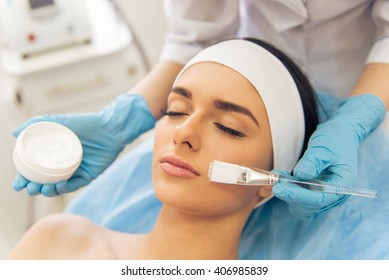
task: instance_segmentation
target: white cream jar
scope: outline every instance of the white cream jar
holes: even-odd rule
[[[17,139],[13,155],[14,164],[17,170],[22,176],[31,181],[43,184],[50,184],[68,180],[80,165],[82,158],[82,146],[80,141],[75,133],[66,127],[57,123],[51,122],[37,122],[24,129]]]

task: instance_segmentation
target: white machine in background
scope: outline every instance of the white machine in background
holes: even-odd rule
[[[92,39],[91,29],[89,17],[87,13],[84,1],[72,0],[63,1],[45,0],[11,1],[7,0],[5,4],[3,15],[3,22],[4,28],[3,37],[5,48],[11,49],[18,53],[24,58],[63,48],[68,48],[77,45],[90,43]]]
[[[35,115],[49,113],[62,113],[80,111],[96,111],[113,99],[119,94],[126,91],[139,79],[145,74],[147,66],[145,56],[126,21],[112,1],[106,0],[1,0],[0,15],[3,41],[1,54],[2,58],[2,68],[6,81],[1,94],[7,94],[9,105],[15,104],[26,118]]]
[[[138,42],[128,22],[118,8],[115,2],[108,0],[0,0],[0,115],[8,121],[0,131],[3,159],[0,163],[7,167],[6,171],[0,172],[0,196],[6,191],[12,192],[11,183],[17,171],[11,169],[12,150],[15,143],[10,131],[22,122],[35,115],[51,113],[89,112],[99,110],[120,94],[127,91],[148,71],[148,62],[143,49]],[[47,199],[40,197],[29,197],[26,206],[27,218],[26,227],[46,214],[62,210],[65,202],[63,197]],[[19,202],[14,202],[18,209],[23,209],[25,195],[20,194],[16,195],[12,193]]]

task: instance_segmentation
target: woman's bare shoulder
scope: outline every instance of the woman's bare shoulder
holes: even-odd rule
[[[69,214],[53,214],[42,219],[33,225],[25,234],[8,256],[7,258],[14,259],[81,259],[79,258],[93,259],[92,254],[100,244],[104,244],[104,240],[99,241],[105,236],[100,232],[104,230],[85,218],[77,215]],[[97,258],[102,257],[98,254]]]
[[[58,234],[67,234],[78,235],[86,230],[95,230],[100,227],[98,226],[83,216],[72,214],[62,213],[57,214],[53,214],[46,217],[42,219],[32,226],[32,230],[35,226],[37,230],[51,232],[55,232]]]

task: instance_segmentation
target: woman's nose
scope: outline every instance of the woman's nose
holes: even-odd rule
[[[190,116],[183,122],[174,129],[174,133],[173,138],[174,144],[180,147],[188,148],[189,149],[193,151],[196,151],[200,149],[200,145],[201,143],[200,139],[201,135],[199,129],[201,126],[199,122],[194,118]]]

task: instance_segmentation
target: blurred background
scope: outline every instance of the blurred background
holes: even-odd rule
[[[12,182],[16,172],[13,163],[12,155],[15,142],[12,132],[20,123],[36,115],[51,113],[86,112],[97,111],[121,93],[125,92],[135,83],[157,62],[166,27],[161,0],[114,0],[55,0],[0,0],[0,156],[0,258],[4,258],[7,253],[31,224],[42,217],[51,213],[62,211],[66,205],[77,193],[55,198],[35,197],[28,196],[25,191],[19,192],[13,191]],[[135,146],[136,142],[126,150]]]

